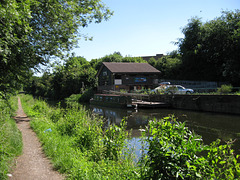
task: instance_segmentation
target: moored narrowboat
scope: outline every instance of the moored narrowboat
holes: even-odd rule
[[[116,107],[119,108],[119,107],[123,108],[132,107],[132,100],[130,96],[126,96],[110,94],[95,94],[93,98],[90,100],[90,104],[102,106],[112,107]]]

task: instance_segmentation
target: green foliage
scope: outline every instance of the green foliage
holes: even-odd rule
[[[240,91],[239,91],[234,94],[236,95],[240,95]]]
[[[65,98],[65,100],[68,104],[74,102],[78,102],[80,97],[83,95],[80,94],[73,94],[67,98]]]
[[[120,52],[114,52],[113,54],[107,55],[103,57],[98,59],[94,59],[90,61],[91,66],[95,69],[98,70],[100,69],[102,62],[126,62],[141,63],[145,63],[147,62],[140,57],[127,57],[129,56],[123,57]]]
[[[13,161],[16,156],[20,155],[22,151],[22,137],[20,132],[17,127],[15,122],[11,117],[13,116],[13,112],[16,111],[17,103],[17,99],[12,97],[11,97],[8,102],[7,102],[1,98],[0,99],[0,110],[1,108],[0,115],[0,179],[7,179],[7,172],[8,174],[11,169],[9,168],[14,165],[14,161]]]
[[[234,88],[230,85],[221,85],[221,87],[217,89],[217,93],[223,94],[227,94],[232,92],[232,88]]]
[[[24,88],[25,91],[35,96],[45,97],[53,99],[63,99],[68,97],[74,94],[85,94],[81,97],[83,101],[89,101],[92,92],[92,88],[96,87],[97,81],[95,75],[98,72],[91,67],[89,62],[85,58],[79,57],[73,57],[68,59],[64,65],[60,66],[55,66],[53,74],[44,73],[42,77],[33,77]]]
[[[185,124],[180,123],[176,121],[174,117],[167,117],[159,121],[155,120],[149,122],[149,127],[146,132],[150,135],[146,138],[146,142],[149,144],[146,162],[147,170],[143,173],[144,178],[149,179],[189,179],[187,178],[196,179],[202,177],[201,173],[203,170],[202,163],[205,165],[204,159],[201,159],[198,155],[198,153],[206,149],[206,148],[203,144],[201,137],[193,133],[185,127]]]
[[[220,140],[219,140],[212,142],[209,148],[207,157],[209,170],[209,174],[207,175],[213,179],[238,179],[240,176],[240,165],[238,161],[239,159],[239,155],[235,155],[234,150],[231,149],[233,142],[231,139],[227,144],[223,145],[220,144]]]
[[[92,22],[99,23],[103,20],[107,20],[113,13],[99,0],[87,0],[83,1],[79,0],[71,1],[51,1],[51,3],[47,0],[28,0],[24,1],[8,0],[9,1],[3,0],[0,5],[0,75],[0,91],[12,91],[17,88],[20,88],[19,84],[24,83],[24,79],[27,79],[31,73],[30,69],[34,68],[40,70],[39,64],[47,64],[52,57],[59,57],[63,58],[72,48],[76,46],[77,42],[82,36],[86,39],[91,39],[80,33],[79,28],[85,27]]]
[[[177,79],[179,76],[181,69],[181,58],[179,54],[173,54],[171,55],[161,57],[163,58],[157,59],[152,58],[147,62],[150,64],[154,67],[160,71],[161,71],[161,77],[167,79]]]
[[[119,127],[115,125],[110,125],[106,131],[105,132],[105,136],[103,140],[103,144],[105,148],[105,152],[104,153],[106,158],[110,159],[111,160],[118,160],[121,155],[122,151],[123,148],[125,144],[124,143],[127,137],[127,133],[125,132],[126,126],[126,122],[124,121],[122,121]]]
[[[232,83],[230,84],[239,85],[239,75],[240,67],[238,62],[240,49],[239,39],[240,35],[240,11],[235,9],[235,12],[231,11],[223,11],[222,16],[210,21],[203,24],[199,18],[192,18],[189,22],[187,26],[183,29],[183,33],[185,37],[181,39],[178,43],[180,52],[182,56],[182,74],[179,75],[184,79],[202,80],[217,81],[226,81]]]
[[[140,162],[142,179],[236,179],[240,174],[240,164],[237,162],[238,156],[236,156],[231,148],[231,144],[221,145],[219,140],[208,146],[203,144],[201,137],[192,132],[187,128],[186,128],[184,123],[177,122],[174,116],[170,116],[159,120],[154,120],[149,122],[149,126],[143,134],[144,140],[149,145],[144,147],[148,154],[142,157],[142,161]]]
[[[29,68],[33,67],[28,58],[25,59],[26,53],[26,49],[21,47],[25,47],[28,43],[28,39],[27,36],[32,30],[29,24],[29,18],[31,17],[30,12],[30,0],[24,1],[8,0],[10,1],[2,1],[0,5],[0,30],[1,28],[0,35],[0,91],[5,92],[12,92],[14,88],[19,89],[20,87],[17,82],[24,82],[22,77],[26,77]],[[27,68],[25,64],[29,64]],[[33,59],[32,62],[36,62]]]

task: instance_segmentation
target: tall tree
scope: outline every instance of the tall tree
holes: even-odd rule
[[[100,23],[103,19],[107,20],[113,13],[99,0],[2,0],[0,6],[0,85],[0,92],[7,91],[16,87],[16,86],[20,80],[25,78],[26,72],[40,64],[44,64],[48,63],[50,58],[56,56],[61,57],[74,47],[79,39],[80,38],[88,38],[79,31],[79,27],[85,27],[91,22]]]
[[[10,90],[12,88],[16,88],[18,85],[17,81],[21,79],[20,76],[23,77],[28,69],[26,66],[30,66],[30,62],[27,61],[30,59],[25,59],[26,50],[25,46],[29,44],[28,37],[29,33],[31,32],[31,28],[28,21],[31,17],[30,10],[30,1],[22,2],[18,2],[14,0],[10,0],[6,1],[1,1],[0,8],[0,93],[4,91]]]
[[[191,19],[187,26],[183,29],[183,33],[185,37],[179,41],[179,49],[182,55],[182,59],[184,71],[185,78],[199,80],[208,80],[223,81],[227,81],[235,85],[240,85],[239,79],[240,77],[240,11],[235,9],[235,12],[231,11],[223,11],[222,16],[213,20],[203,23],[197,18]]]

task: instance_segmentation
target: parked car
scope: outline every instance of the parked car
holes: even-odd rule
[[[170,85],[172,83],[168,82],[161,82],[160,85]]]
[[[153,90],[153,92],[158,93],[162,93],[160,92],[167,94],[191,94],[195,91],[192,89],[187,89],[184,87],[180,85],[162,85],[158,87]]]

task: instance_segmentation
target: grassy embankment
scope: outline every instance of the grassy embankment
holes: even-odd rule
[[[17,109],[17,99],[16,97],[12,97],[7,101],[0,98],[0,179],[7,179],[7,172],[8,174],[11,169],[10,168],[13,164],[14,166],[14,161],[13,161],[15,157],[21,154],[22,150],[22,137],[20,132],[17,127],[14,119],[12,118]]]
[[[66,109],[56,108],[51,108],[43,101],[35,100],[30,96],[22,96],[22,103],[25,113],[32,118],[31,126],[37,134],[43,144],[44,151],[52,160],[55,168],[59,170],[62,173],[67,174],[68,178],[73,179],[136,179],[136,175],[135,170],[137,167],[131,157],[123,154],[123,149],[125,145],[125,139],[127,138],[127,134],[124,130],[124,122],[121,127],[113,126],[104,131],[104,125],[102,119],[89,113],[81,106],[75,106]]]
[[[214,142],[210,145],[204,145],[200,136],[197,135],[186,128],[184,123],[177,122],[173,116],[167,117],[160,120],[154,120],[149,122],[149,126],[143,131],[143,140],[149,145],[144,147],[145,152],[139,162],[135,163],[131,154],[131,150],[124,148],[127,136],[124,123],[119,127],[112,125],[106,129],[102,119],[89,113],[82,107],[77,105],[70,108],[63,109],[59,108],[51,108],[43,101],[35,100],[30,96],[22,96],[22,103],[25,113],[31,117],[31,126],[37,134],[41,141],[46,155],[50,157],[56,169],[67,175],[69,179],[236,179],[240,177],[240,168],[237,160],[238,158],[231,149],[231,143],[220,145],[219,141]]]

